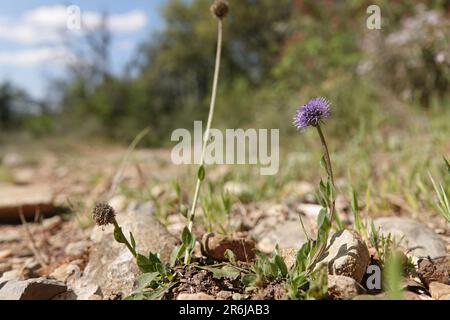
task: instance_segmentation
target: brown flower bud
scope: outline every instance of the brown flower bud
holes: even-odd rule
[[[100,226],[104,226],[109,224],[113,224],[115,219],[115,215],[116,215],[115,211],[109,204],[105,203],[99,203],[97,204],[96,204],[93,210],[93,219],[96,225]]]
[[[213,14],[219,19],[222,19],[226,17],[229,11],[229,6],[227,1],[223,0],[215,0],[213,4],[211,5],[210,9]]]

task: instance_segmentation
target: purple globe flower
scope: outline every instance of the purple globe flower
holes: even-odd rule
[[[323,119],[327,118],[331,115],[330,106],[331,105],[329,101],[323,97],[319,97],[312,99],[298,109],[294,117],[294,121],[293,123],[296,128],[300,130],[307,128],[309,126],[317,126]]]

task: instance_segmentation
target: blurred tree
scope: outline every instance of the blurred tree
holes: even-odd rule
[[[382,87],[396,90],[387,84],[397,81],[390,70],[384,73],[388,80],[377,80],[364,74],[364,58],[368,58],[365,41],[368,31],[366,27],[367,7],[374,2],[370,0],[343,1],[339,0],[230,0],[230,14],[224,24],[224,43],[215,126],[230,127],[254,125],[285,128],[287,114],[291,114],[297,103],[313,95],[325,95],[336,102],[335,117],[346,121],[351,130],[370,127],[369,122],[380,123],[380,112],[373,107],[379,97],[377,88]],[[75,128],[89,134],[101,134],[120,141],[130,141],[143,127],[150,127],[151,133],[146,142],[152,145],[166,145],[173,129],[181,127],[191,128],[193,120],[205,119],[208,107],[216,38],[216,23],[209,10],[211,0],[169,0],[163,9],[164,27],[142,46],[123,75],[111,75],[109,63],[110,37],[105,23],[98,30],[91,30],[84,47],[83,60],[91,63],[73,65],[73,71],[66,83],[61,103],[64,107],[63,128]],[[370,32],[384,35],[399,29],[404,18],[413,14],[415,4],[403,1],[376,0],[382,11],[382,30]],[[431,90],[435,87],[446,87],[448,76],[439,69],[435,74],[439,82],[427,81],[425,87],[414,74],[414,86]],[[448,3],[442,0],[424,0],[418,2],[443,13]],[[400,68],[413,55],[405,49],[405,58],[398,61]],[[424,55],[426,61],[432,58]]]
[[[153,42],[143,47],[140,53],[139,77],[135,81],[141,92],[148,96],[141,101],[149,102],[147,106],[136,106],[136,111],[140,112],[156,132],[161,133],[157,140],[168,139],[168,132],[178,126],[191,126],[193,119],[204,118],[207,109],[213,68],[216,36],[214,17],[209,12],[210,0],[197,0],[189,2],[178,0],[171,0],[164,9],[165,29],[161,31]],[[289,33],[289,22],[292,12],[292,0],[269,1],[238,0],[230,2],[230,15],[225,22],[225,38],[221,71],[220,90],[232,92],[236,86],[252,89],[266,81],[272,67],[277,61],[279,51]],[[244,115],[246,111],[242,110],[237,115]],[[234,110],[242,109],[241,103]],[[233,106],[226,106],[231,113]],[[226,121],[229,117],[221,119]]]
[[[10,83],[7,82],[0,85],[0,130],[5,130],[14,128],[18,123],[18,114],[17,105],[20,99],[21,101],[25,96],[24,92],[16,88]]]
[[[25,130],[34,135],[39,135],[48,133],[52,129],[53,123],[53,114],[49,111],[45,102],[33,99],[26,94],[26,92],[6,82],[0,85],[0,131],[12,131]]]

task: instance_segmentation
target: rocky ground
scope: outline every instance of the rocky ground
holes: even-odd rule
[[[117,219],[124,230],[132,231],[138,243],[138,252],[160,252],[162,260],[167,260],[185,224],[184,218],[174,209],[161,207],[161,203],[176,202],[179,196],[169,186],[172,179],[189,173],[191,168],[171,166],[169,150],[139,150],[134,153],[132,158],[123,163],[124,149],[110,147],[99,150],[82,148],[71,153],[47,152],[39,157],[13,152],[3,154],[0,176],[0,299],[119,299],[131,293],[139,273],[132,256],[124,246],[113,241],[112,227],[99,228],[91,225],[89,211],[97,201],[108,201],[118,212]],[[251,242],[262,252],[270,253],[278,243],[288,265],[306,237],[300,226],[299,214],[304,221],[306,232],[311,236],[315,235],[315,223],[320,207],[314,203],[314,187],[307,182],[293,181],[285,186],[282,199],[253,202],[234,202],[227,219],[227,230],[234,230],[231,235],[208,238],[208,252],[197,247],[196,254],[222,257],[224,249],[231,247],[236,238]],[[427,214],[411,217],[398,212],[390,216],[370,217],[383,235],[393,234],[400,242],[400,249],[415,266],[402,281],[406,299],[450,299],[450,225],[439,216]],[[377,261],[376,252],[356,233],[346,230],[331,237],[326,260],[329,269],[328,294],[331,299],[383,299],[385,294],[371,290],[365,284],[366,268]],[[241,284],[228,279],[216,279],[208,270],[183,270],[185,280],[171,291],[167,298],[180,299],[233,299],[238,293],[240,299],[270,299],[282,297],[284,288],[275,282],[256,294],[247,294]],[[225,182],[224,189],[238,198],[245,194],[251,186],[236,180]],[[337,209],[344,224],[350,225],[354,222],[346,198],[338,198]],[[209,231],[203,224],[193,230],[199,240]],[[227,169],[218,166],[209,177],[226,175]],[[148,190],[148,195],[136,194],[135,190]]]

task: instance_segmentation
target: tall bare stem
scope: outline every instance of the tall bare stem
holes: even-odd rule
[[[318,133],[324,150],[326,169],[328,176],[331,182],[333,188],[335,188],[334,178],[330,155],[326,141],[321,128],[320,124],[317,124],[316,127]],[[313,270],[316,265],[319,261],[326,249],[328,239],[326,237],[320,244],[320,246],[316,253],[312,259],[307,269],[310,271]],[[330,205],[328,209],[328,220],[331,226],[332,225],[333,217],[335,209],[335,199],[333,198]]]
[[[203,138],[202,151],[200,162],[200,168],[204,165],[205,156],[206,152],[206,148],[209,138],[210,134],[210,130],[213,118],[216,100],[217,89],[219,74],[221,57],[222,39],[222,20],[217,18],[218,24],[218,38],[216,51],[216,55],[215,66],[211,99],[208,118],[205,133]],[[192,205],[188,214],[188,230],[192,232],[193,221],[195,216],[195,212],[197,205],[202,181],[199,177],[197,180]],[[190,258],[190,254],[189,250],[186,250],[184,259],[184,263],[188,265]]]

